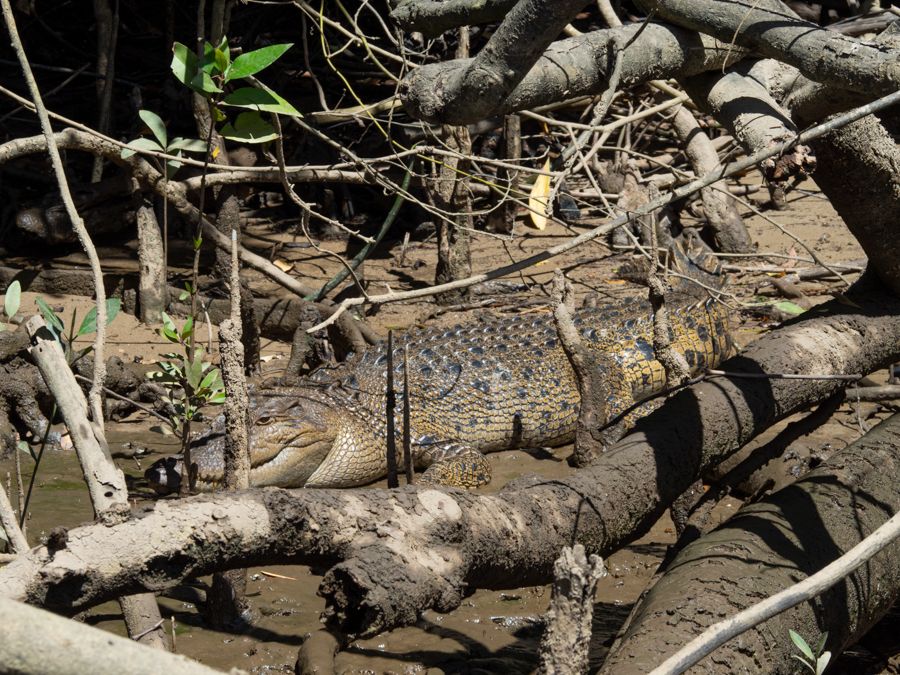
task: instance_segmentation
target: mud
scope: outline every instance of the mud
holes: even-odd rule
[[[336,671],[349,673],[526,672],[533,670],[550,591],[544,586],[507,591],[477,591],[450,614],[426,612],[418,624],[352,643],[337,655]],[[218,668],[238,667],[254,672],[291,672],[304,635],[319,628],[324,601],[315,594],[322,570],[291,566],[249,569],[248,592],[258,619],[251,630],[240,634],[213,631],[205,627],[196,606],[203,601],[207,578],[158,599],[169,631],[174,630],[178,651]],[[380,332],[422,324],[443,325],[475,320],[480,312],[544,312],[553,269],[565,269],[581,299],[594,295],[602,302],[619,300],[642,292],[610,276],[622,260],[600,243],[591,243],[564,256],[472,292],[463,306],[438,309],[429,301],[387,305],[370,311],[367,321]],[[591,665],[598,667],[618,628],[676,536],[667,516],[644,537],[608,559],[609,576],[597,585]],[[55,526],[72,526],[91,519],[90,506],[73,453],[47,453],[42,460],[29,509],[27,538],[35,544]],[[824,425],[795,441],[758,476],[757,493],[784,483],[834,449],[845,447],[883,415],[884,405],[844,403]],[[810,182],[788,197],[789,209],[772,216],[830,262],[861,258],[860,248]],[[413,237],[405,250],[397,240],[381,247],[361,271],[370,293],[417,288],[433,282],[435,239]],[[107,426],[110,445],[120,465],[130,477],[135,501],[151,498],[140,478],[143,469],[158,457],[177,450],[176,439],[158,433],[158,424],[141,413]],[[248,245],[292,266],[291,273],[318,288],[340,269],[332,259],[302,246],[302,238],[256,219],[247,226]],[[519,225],[512,241],[475,235],[472,246],[473,271],[487,270],[552,246],[580,231],[552,224],[542,233]],[[566,461],[572,447],[530,452],[516,450],[490,455],[495,480],[482,490],[495,493],[508,481],[528,473],[560,478],[573,472]],[[168,347],[155,332],[123,314],[110,326],[108,353],[150,367]],[[873,631],[874,647],[865,641],[848,657],[832,666],[832,672],[891,672],[891,654],[900,653],[900,646],[875,637],[896,635],[889,627]],[[760,251],[808,257],[801,245],[762,219],[741,208]],[[281,376],[287,363],[290,343],[263,340],[263,378]],[[773,322],[760,311],[743,311],[735,317],[737,341],[745,345]],[[92,609],[83,619],[120,635],[124,630],[115,602]],[[738,275],[730,286],[742,301],[754,300],[761,290],[772,289],[765,276]],[[67,320],[74,309],[82,317],[90,305],[86,297],[42,294]],[[121,248],[100,249],[101,259],[111,262],[117,273],[134,274],[137,261],[123,256]],[[246,272],[256,295],[271,299],[291,297],[259,274]],[[836,281],[802,285],[811,304],[827,299],[843,287]],[[42,262],[48,270],[83,267],[80,253]],[[724,520],[741,505],[736,498],[726,498],[714,511],[713,522]],[[0,463],[0,480],[9,474],[13,496],[16,492],[14,464],[9,459]],[[173,246],[174,274],[185,274],[188,257]],[[36,260],[6,259],[10,268],[34,268]],[[201,325],[198,335],[216,349],[215,332]],[[28,455],[21,455],[26,487],[34,464]],[[758,447],[775,437],[787,420],[753,443]],[[24,293],[22,311],[32,311],[35,293]],[[343,254],[346,244],[331,240],[325,247]],[[757,261],[736,259],[733,264],[750,265]],[[872,378],[884,383],[883,373]]]

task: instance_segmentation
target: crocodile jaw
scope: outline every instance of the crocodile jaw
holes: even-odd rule
[[[308,478],[304,486],[317,488],[354,487],[367,484],[382,478],[387,471],[386,445],[383,432],[370,427],[362,428],[350,415],[343,419],[331,449],[313,473]]]

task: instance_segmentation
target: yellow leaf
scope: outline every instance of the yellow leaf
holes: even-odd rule
[[[220,148],[221,147],[218,146],[214,147],[211,155],[212,159],[216,159],[220,153]]]
[[[283,272],[287,272],[293,268],[294,264],[281,259],[274,259],[274,265]]]
[[[268,577],[272,578],[288,580],[296,581],[297,579],[294,577],[284,575],[263,570],[261,570],[261,574]]]
[[[550,163],[550,159],[548,158],[532,187],[529,198],[529,213],[531,221],[534,227],[539,230],[543,230],[546,228],[549,203],[551,190]]]

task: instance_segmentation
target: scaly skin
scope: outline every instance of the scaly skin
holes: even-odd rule
[[[411,434],[417,467],[437,466],[429,473],[440,481],[460,484],[484,482],[485,465],[477,464],[477,454],[515,448],[562,445],[573,440],[580,401],[575,376],[559,340],[552,316],[546,311],[440,329],[412,330],[396,340],[394,354],[396,390],[401,388],[404,345],[408,345]],[[369,483],[386,475],[385,422],[386,348],[371,347],[354,363],[317,371],[305,386],[253,398],[251,432],[252,484],[288,487],[348,487]],[[665,371],[653,355],[651,314],[648,302],[636,300],[622,306],[578,310],[574,320],[585,345],[602,353],[607,386],[607,419],[612,420],[635,403],[665,388]],[[669,302],[673,349],[684,354],[693,375],[715,366],[731,351],[727,316],[722,304],[682,296]],[[210,489],[222,481],[222,422],[196,441],[191,460],[198,463],[198,489]],[[154,465],[146,475],[161,490],[175,488],[177,462],[168,459],[169,466]],[[448,472],[445,461],[461,452],[467,460]],[[402,391],[397,392],[397,430],[401,429]]]

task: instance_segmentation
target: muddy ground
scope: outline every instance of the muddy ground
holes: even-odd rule
[[[338,673],[472,672],[511,673],[532,671],[549,593],[546,586],[503,591],[477,591],[449,615],[427,612],[417,625],[352,643],[337,659]],[[291,672],[303,635],[318,628],[323,601],[316,596],[319,572],[300,565],[250,569],[248,589],[258,620],[252,630],[238,635],[206,629],[195,607],[203,599],[205,579],[159,598],[163,614],[176,639],[177,651],[224,670],[234,666],[254,672]],[[623,259],[600,243],[593,243],[473,294],[470,306],[446,312],[430,302],[391,304],[370,313],[367,321],[380,332],[418,325],[444,325],[474,320],[484,312],[546,311],[546,288],[556,266],[565,269],[580,295],[597,294],[603,301],[616,302],[642,291],[611,276]],[[671,522],[666,516],[646,536],[608,559],[609,576],[600,582],[596,597],[593,663],[599,665],[607,645],[675,537]],[[71,526],[91,519],[90,505],[72,452],[46,454],[40,468],[28,516],[28,539],[34,544],[55,525]],[[811,182],[792,194],[786,212],[765,212],[829,262],[862,258],[860,249]],[[845,404],[825,425],[794,443],[783,457],[773,461],[768,475],[780,483],[809,463],[816,463],[860,436],[864,427],[887,415],[886,408],[875,404]],[[403,290],[430,284],[435,257],[435,239],[414,233],[405,249],[399,240],[387,242],[365,266],[364,277],[370,291]],[[138,412],[124,421],[108,424],[108,438],[122,468],[132,477],[135,500],[151,498],[140,478],[143,469],[158,457],[178,449],[175,440],[158,432],[152,419]],[[339,269],[334,260],[305,247],[302,236],[274,225],[262,216],[247,223],[248,246],[293,266],[290,272],[314,287],[323,284]],[[583,229],[551,225],[542,233],[519,224],[516,237],[507,241],[479,233],[472,244],[473,271],[485,271],[555,245]],[[513,451],[490,455],[495,480],[483,490],[496,491],[507,481],[528,472],[556,478],[572,472],[566,461],[570,446],[533,452]],[[897,623],[888,618],[862,644],[830,668],[830,672],[880,673],[898,671]],[[109,352],[129,362],[139,358],[149,369],[167,346],[157,333],[123,314],[109,328]],[[741,208],[761,253],[808,257],[801,245],[747,208]],[[740,273],[731,277],[730,288],[741,302],[750,303],[772,289],[765,275]],[[772,317],[745,309],[735,313],[737,341],[745,345],[773,324]],[[23,268],[84,268],[82,254],[66,252],[52,259],[6,258],[6,264]],[[263,378],[282,374],[291,345],[264,339]],[[101,258],[109,271],[135,272],[135,242],[130,249],[101,245]],[[115,603],[109,603],[87,612],[83,620],[119,634],[125,632]],[[801,283],[810,303],[826,300],[845,286],[837,281]],[[82,317],[90,303],[82,296],[44,296],[67,318],[75,308]],[[255,292],[262,296],[288,296],[254,272],[247,273]],[[186,271],[186,247],[171,245],[175,273]],[[721,520],[741,505],[733,496],[716,508]],[[16,493],[13,461],[0,461],[0,478],[12,476],[12,494]],[[22,454],[23,477],[27,485],[33,466],[31,458]],[[24,293],[23,312],[32,311],[35,293]],[[755,259],[731,259],[732,264],[748,266],[763,262]],[[331,240],[325,246],[343,254],[346,244]],[[772,257],[767,264],[808,265]],[[774,436],[783,424],[756,441],[762,443]],[[761,207],[763,192],[748,198]],[[883,383],[887,375],[878,372],[872,378]]]

